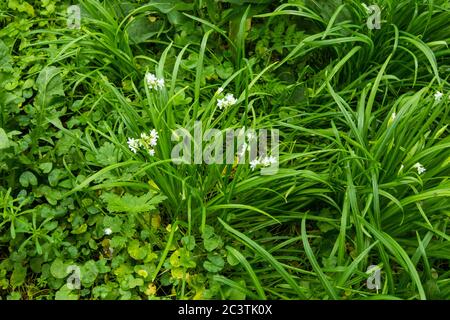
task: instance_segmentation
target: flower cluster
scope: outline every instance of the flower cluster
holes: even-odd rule
[[[426,170],[424,166],[418,162],[417,163],[413,165],[413,168],[417,169],[417,171],[419,175],[425,172]]]
[[[221,109],[229,107],[235,104],[236,104],[237,101],[233,95],[234,94],[229,93],[227,94],[226,94],[224,98],[220,99],[217,100],[217,106]]]
[[[264,157],[256,158],[250,162],[250,167],[253,172],[258,166],[268,167],[272,165],[277,163],[277,159],[275,157],[271,156],[266,156]]]
[[[150,73],[146,73],[145,78],[146,84],[148,85],[149,89],[160,90],[165,87],[165,83],[164,79],[160,78],[157,78],[154,74]]]
[[[132,152],[137,153],[138,149],[142,147],[143,148],[148,152],[150,156],[154,156],[155,152],[154,148],[157,144],[158,139],[159,137],[158,132],[154,129],[152,129],[149,134],[145,133],[141,133],[140,138],[138,139],[132,138],[128,138],[128,142],[127,142],[129,147]]]
[[[442,92],[438,91],[434,94],[435,101],[439,102],[440,101],[441,101],[443,94]]]

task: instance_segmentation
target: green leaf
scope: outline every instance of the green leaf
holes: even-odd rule
[[[64,96],[63,84],[59,69],[53,66],[43,68],[37,79],[35,84],[38,91],[38,94],[36,99],[37,103],[40,107],[45,107],[51,104],[53,97],[58,96]]]
[[[81,234],[87,231],[87,224],[85,223],[81,225],[70,233],[74,234]]]
[[[116,233],[120,232],[122,228],[121,228],[123,223],[122,219],[118,216],[112,216],[114,217],[109,216],[105,216],[103,219],[103,227],[105,228],[109,228],[115,233]]]
[[[204,246],[206,250],[210,252],[219,247],[223,244],[223,243],[220,237],[216,235],[213,236],[209,238],[205,239],[204,240]]]
[[[4,129],[2,128],[0,128],[0,150],[3,149],[9,148],[11,145],[8,137]]]
[[[148,16],[141,16],[133,19],[131,23],[127,27],[127,31],[130,41],[130,43],[134,44],[138,44],[146,41],[152,37],[158,34],[164,27],[164,22],[160,19],[153,21],[149,20]]]
[[[225,263],[224,259],[220,256],[218,255],[208,254],[208,261],[205,261],[203,265],[204,267],[207,271],[215,273],[218,272],[223,269]]]
[[[219,222],[223,225],[226,230],[231,233],[237,238],[241,241],[247,246],[251,248],[255,251],[275,269],[280,275],[296,292],[301,298],[306,298],[297,282],[285,269],[282,264],[278,261],[268,252],[258,244],[254,241],[244,234],[236,230],[223,221],[222,219],[218,218]]]
[[[15,288],[22,285],[24,282],[26,277],[27,269],[27,268],[22,266],[20,263],[16,263],[14,266],[14,270],[13,271],[10,279],[10,283],[13,288]]]
[[[50,162],[45,162],[47,163],[42,163],[39,165],[39,169],[41,169],[43,173],[48,173],[52,170],[53,164]]]
[[[195,242],[195,237],[193,236],[184,236],[181,240],[182,244],[186,247],[187,250],[192,251],[195,247],[196,243]]]
[[[33,173],[29,171],[25,171],[20,175],[19,180],[20,184],[25,188],[29,186],[29,185],[36,186],[38,182],[36,177]]]
[[[55,294],[55,300],[78,300],[78,295],[74,293],[71,293],[71,289],[68,288],[66,284],[65,283]]]
[[[62,279],[66,277],[68,274],[67,269],[67,265],[65,264],[64,263],[62,259],[58,258],[56,258],[52,263],[50,267],[50,272],[52,276],[58,279]]]
[[[81,281],[84,286],[91,286],[95,281],[98,275],[99,271],[97,266],[94,260],[88,260],[81,268]]]
[[[99,149],[96,155],[96,159],[99,164],[106,166],[117,163],[119,160],[119,152],[113,144],[109,142],[105,142]]]
[[[63,176],[64,176],[64,172],[60,169],[56,168],[49,174],[48,179],[50,186],[54,187],[58,185],[58,183]]]
[[[326,275],[323,272],[318,263],[310,246],[307,238],[306,229],[306,219],[303,217],[301,227],[301,232],[304,249],[313,269],[316,273],[325,290],[326,290],[330,298],[337,300],[338,298],[334,288],[328,280]]]
[[[128,245],[127,250],[129,254],[133,259],[138,260],[142,260],[146,257],[148,250],[149,249],[145,246],[141,247],[138,240],[132,240]]]
[[[162,195],[158,195],[154,196],[151,192],[147,193],[142,196],[134,196],[127,193],[124,195],[122,197],[113,193],[106,193],[101,196],[103,200],[107,203],[107,207],[110,213],[117,212],[126,212],[135,213],[146,212],[155,209],[155,205],[160,203],[167,198]]]

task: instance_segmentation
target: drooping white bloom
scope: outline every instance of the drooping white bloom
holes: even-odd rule
[[[250,161],[250,167],[252,171],[254,171],[256,167],[260,164],[260,162],[258,158],[253,159],[255,160]]]
[[[104,230],[104,234],[107,235],[111,235],[112,233],[112,229],[110,228],[105,228]]]
[[[145,78],[145,80],[149,88],[150,89],[159,90],[165,87],[165,83],[164,79],[160,78],[157,78],[154,74],[150,73],[146,73]]]
[[[150,136],[153,138],[158,139],[159,137],[158,132],[154,129],[153,128],[150,132]]]
[[[161,79],[157,79],[157,88],[158,86],[160,90],[161,89],[165,86],[165,82],[163,78],[159,78]]]
[[[137,151],[139,148],[139,140],[132,138],[128,138],[128,140],[127,142],[129,147],[132,152],[137,153]]]
[[[150,136],[145,133],[141,133],[141,134],[140,136],[142,141],[148,141],[150,138]]]
[[[153,149],[157,144],[159,136],[157,131],[155,129],[151,129],[150,134],[144,133],[144,132],[140,134],[140,138],[139,139],[129,138],[128,140],[128,144],[131,150],[132,150],[135,154],[140,147],[141,147],[146,150],[149,154],[151,156],[155,155],[155,150]]]
[[[229,93],[227,94],[226,94],[224,98],[220,99],[217,100],[217,106],[221,109],[229,107],[235,104],[236,104],[237,100],[234,98],[233,94]]]
[[[149,143],[149,145],[153,147],[157,145],[157,139],[155,138],[150,138]]]
[[[418,174],[421,174],[425,172],[426,170],[426,169],[423,165],[418,162],[412,166],[414,167],[412,168],[416,168],[418,172]]]
[[[444,94],[439,91],[437,91],[434,95],[435,101],[439,102],[440,101],[441,101],[443,95]]]

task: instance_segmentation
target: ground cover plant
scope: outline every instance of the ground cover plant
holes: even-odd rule
[[[0,2],[0,299],[336,299],[450,299],[450,151],[449,121],[450,101],[450,3],[446,0],[379,0],[374,4],[351,0],[240,0],[128,0],[82,0],[76,3],[59,0],[8,0]],[[174,147],[197,131],[241,132],[246,145],[226,164],[189,161],[208,147],[193,142],[191,158],[175,164],[173,157]],[[259,129],[279,132],[277,149],[271,156],[242,160]],[[379,26],[370,24],[376,11],[372,5],[379,9]],[[265,168],[276,163],[278,170],[264,175]],[[225,144],[215,136],[215,147]]]

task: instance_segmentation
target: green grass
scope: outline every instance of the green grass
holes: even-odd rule
[[[449,134],[450,88],[450,7],[447,1],[379,1],[382,16],[381,29],[368,30],[368,15],[360,1],[267,1],[249,1],[239,6],[235,1],[164,1],[158,2],[81,0],[81,30],[66,28],[66,2],[53,0],[54,8],[27,1],[33,7],[14,7],[12,0],[0,5],[0,298],[8,299],[449,299],[450,138]],[[171,159],[173,130],[182,129],[194,136],[195,121],[202,121],[202,129],[279,129],[279,173],[265,176],[245,164],[174,164]],[[132,153],[126,141],[152,129],[160,134],[153,158],[144,152]],[[217,106],[219,86],[236,97],[237,104],[221,111]],[[378,291],[366,287],[370,264],[381,268],[381,286]],[[66,282],[70,265],[81,268],[81,288],[70,290]],[[148,71],[166,80],[161,91],[150,90],[143,79]],[[417,163],[427,170],[419,174]]]

